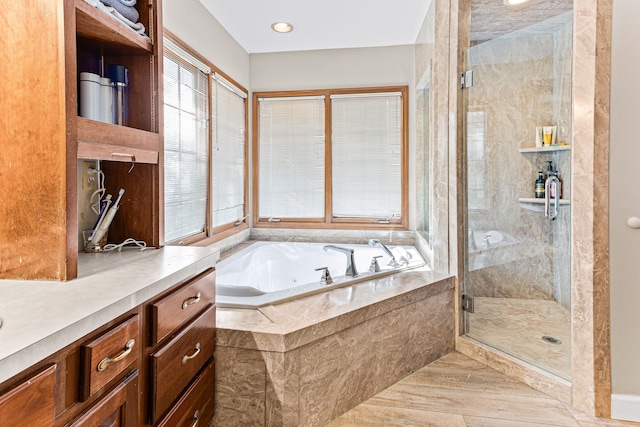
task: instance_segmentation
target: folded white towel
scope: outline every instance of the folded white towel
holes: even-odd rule
[[[105,13],[113,19],[122,23],[126,25],[126,26],[142,36],[146,39],[150,40],[146,34],[144,25],[141,23],[134,23],[127,19],[112,7],[107,6],[97,0],[84,0],[89,4]]]
[[[107,6],[113,7],[114,9],[128,20],[136,24],[139,20],[139,14],[138,10],[134,7],[125,5],[119,0],[99,0]]]
[[[121,3],[126,6],[135,6],[137,2],[137,0],[119,0],[120,2]]]

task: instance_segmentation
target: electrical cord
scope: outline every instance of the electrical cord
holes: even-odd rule
[[[93,211],[98,215],[100,214],[100,207],[102,198],[106,192],[105,184],[105,176],[102,170],[98,169],[90,168],[89,173],[94,174],[92,173],[98,172],[98,189],[91,194],[90,201],[90,206]],[[95,194],[98,194],[98,200],[95,202],[93,201]]]
[[[140,241],[136,240],[132,238],[128,238],[120,244],[108,244],[103,247],[104,252],[117,250],[119,252],[127,245],[134,245],[140,248],[140,252],[148,248],[145,241],[140,240]]]

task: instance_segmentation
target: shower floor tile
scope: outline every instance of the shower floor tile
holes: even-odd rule
[[[554,301],[543,300],[494,298],[484,297],[475,297],[475,312],[469,315],[467,335],[513,356],[517,357],[567,379],[571,379],[571,323],[569,310]],[[543,336],[555,338],[560,341],[559,345],[542,340]]]

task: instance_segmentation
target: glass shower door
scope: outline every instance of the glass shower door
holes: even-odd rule
[[[466,52],[467,88],[463,89],[464,104],[463,112],[465,143],[466,210],[467,246],[465,264],[464,293],[473,300],[473,312],[465,311],[465,331],[468,336],[565,378],[571,378],[570,307],[571,300],[570,263],[570,176],[572,19],[572,10],[549,16],[538,15],[537,21],[522,28],[493,28],[492,36],[487,36],[487,23],[474,25],[475,14],[472,9],[471,46]],[[555,171],[563,183],[557,209],[553,205],[545,210],[545,198],[536,198],[536,181],[540,170],[545,179]],[[536,146],[544,142],[536,133],[536,128],[556,129],[552,145]],[[512,21],[495,19],[495,26]],[[474,27],[486,30],[474,32]]]

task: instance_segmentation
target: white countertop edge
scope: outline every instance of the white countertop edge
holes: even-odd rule
[[[105,324],[157,295],[172,286],[214,266],[219,258],[220,252],[216,247],[166,247],[141,252],[137,250],[115,254],[79,254],[79,278],[66,282],[26,281],[0,281],[0,317],[4,320],[0,330],[0,382],[3,382],[65,347]]]

